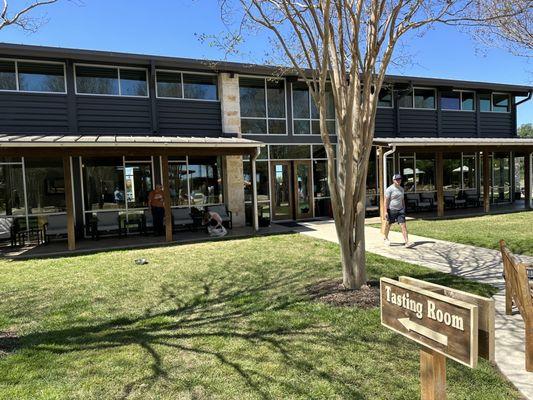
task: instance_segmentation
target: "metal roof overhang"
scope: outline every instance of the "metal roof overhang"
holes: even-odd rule
[[[474,150],[481,151],[485,149],[488,151],[504,151],[533,152],[533,138],[440,138],[421,137],[417,138],[374,138],[374,145],[387,147],[406,148],[429,152],[432,151],[451,151]]]
[[[130,154],[152,154],[167,153],[215,155],[252,154],[265,144],[261,142],[247,139],[231,137],[218,137],[214,138],[166,136],[136,135],[52,135],[48,134],[38,135],[22,135],[0,134],[0,152],[4,154],[17,153],[26,153],[48,155],[68,152],[74,154],[85,154],[89,153],[102,154],[113,154],[121,151]]]

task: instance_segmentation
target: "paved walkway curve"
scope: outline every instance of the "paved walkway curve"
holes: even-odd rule
[[[505,311],[504,282],[502,276],[502,263],[499,251],[412,235],[408,238],[414,243],[413,248],[409,249],[404,248],[401,233],[395,232],[390,232],[391,247],[385,246],[379,229],[365,226],[367,251],[398,260],[420,265],[480,282],[491,284],[501,290],[494,296],[496,304],[496,319],[495,323],[496,335],[496,364],[502,372],[521,392],[528,399],[533,400],[533,374],[525,371],[524,359],[525,349],[525,340],[524,325],[520,315],[506,316]],[[330,241],[337,242],[336,232],[332,221],[301,223],[300,233],[313,237]],[[533,257],[520,257],[524,262],[533,263]]]

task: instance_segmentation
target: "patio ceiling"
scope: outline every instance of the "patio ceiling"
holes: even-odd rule
[[[508,151],[512,150],[520,152],[533,152],[533,138],[446,138],[424,137],[407,137],[403,138],[374,138],[374,144],[378,146],[393,147],[405,147],[417,149],[424,151],[450,151],[473,150],[481,151],[485,149],[488,151]]]

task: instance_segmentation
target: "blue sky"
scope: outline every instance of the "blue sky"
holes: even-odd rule
[[[153,0],[149,2],[142,0],[85,0],[82,6],[63,0],[59,3],[48,7],[45,12],[37,12],[39,16],[46,15],[48,21],[36,34],[29,34],[15,28],[8,28],[0,32],[0,41],[16,43],[141,53],[185,57],[219,59],[223,57],[222,50],[200,43],[197,34],[219,34],[223,29],[216,0]],[[406,50],[412,59],[411,63],[400,68],[390,68],[389,73],[396,74],[531,85],[533,81],[533,62],[497,49],[486,49],[476,44],[468,35],[451,27],[437,26],[420,38],[408,42]],[[248,38],[243,56],[233,56],[234,61],[260,62],[264,61],[268,43],[262,35]],[[533,123],[533,100],[519,107],[517,123]]]

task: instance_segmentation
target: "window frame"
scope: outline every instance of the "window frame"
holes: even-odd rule
[[[398,103],[398,108],[401,109],[417,110],[436,111],[437,109],[437,90],[436,88],[428,87],[417,86],[413,86],[411,92],[412,101],[413,107],[405,107],[399,106],[399,100]],[[426,90],[432,90],[434,93],[434,107],[432,108],[423,108],[415,107],[415,92],[417,89]]]
[[[110,97],[141,98],[145,99],[150,97],[149,86],[149,80],[148,71],[146,68],[138,67],[126,67],[115,65],[96,64],[80,63],[74,63],[73,66],[75,95],[80,96],[95,96]],[[118,88],[119,94],[109,94],[87,93],[79,93],[77,85],[77,66],[86,67],[106,68],[111,69],[117,69]],[[130,95],[125,95],[121,94],[122,91],[120,69],[127,70],[135,70],[139,71],[141,70],[145,72],[146,82],[146,96]]]
[[[52,61],[44,60],[46,61],[31,59],[11,58],[7,58],[1,57],[0,61],[9,61],[14,62],[15,66],[15,77],[16,89],[0,89],[0,92],[15,93],[39,93],[44,94],[63,95],[67,94],[66,62],[57,61]],[[18,62],[40,64],[48,64],[63,65],[63,72],[64,90],[63,92],[47,91],[36,91],[20,90],[19,81]]]
[[[494,113],[503,114],[507,114],[511,113],[512,107],[512,101],[511,96],[509,93],[501,92],[491,92],[491,110],[490,112]],[[499,95],[504,95],[507,97],[508,103],[508,107],[507,111],[494,111],[494,94]]]
[[[310,94],[308,88],[308,98],[309,114],[309,118],[295,118],[294,115],[294,87],[293,89],[294,82],[291,82],[291,94],[290,98],[291,102],[291,114],[292,134],[293,136],[312,137],[319,137],[320,133],[316,134],[312,133],[312,123],[321,121],[319,118],[312,118],[312,98]],[[310,130],[309,129],[310,134],[299,134],[295,133],[295,121],[308,121]],[[337,136],[337,128],[338,126],[336,118],[326,118],[326,122],[334,122],[335,126],[335,131],[328,136]],[[301,79],[298,79],[298,82],[305,82]]]
[[[452,89],[452,92],[459,92],[460,95],[459,100],[460,104],[460,108],[459,110],[449,109],[442,108],[442,101],[439,101],[440,110],[442,111],[451,112],[476,112],[477,108],[477,94],[475,90],[474,90]],[[464,110],[463,107],[463,93],[466,93],[473,93],[474,95],[474,108],[471,110]],[[442,99],[442,95],[443,91],[440,92],[441,97]]]
[[[271,76],[257,75],[239,75],[238,78],[262,79],[264,81],[265,99],[265,117],[248,117],[240,115],[240,121],[242,127],[242,119],[257,120],[266,120],[266,133],[243,133],[241,128],[241,134],[248,136],[277,136],[277,137],[289,135],[288,115],[287,86],[287,79],[284,77],[276,78]],[[285,118],[277,118],[275,117],[269,118],[268,113],[268,94],[267,79],[275,80],[284,82],[284,92],[285,114]],[[285,134],[275,133],[269,133],[269,120],[280,121],[284,119],[285,121]],[[240,92],[239,94],[239,109],[240,107]],[[241,87],[239,81],[239,92]]]
[[[182,70],[162,69],[156,69],[155,72],[154,83],[155,81],[155,97],[159,99],[172,100],[200,101],[205,102],[220,102],[220,86],[217,81],[217,99],[214,100],[210,99],[184,98],[184,81],[183,76],[184,74],[195,75],[201,75],[214,76],[218,78],[218,74],[214,73],[204,72],[194,72]],[[181,97],[173,97],[159,96],[157,84],[158,83],[157,76],[157,72],[172,73],[179,74],[181,79]]]

